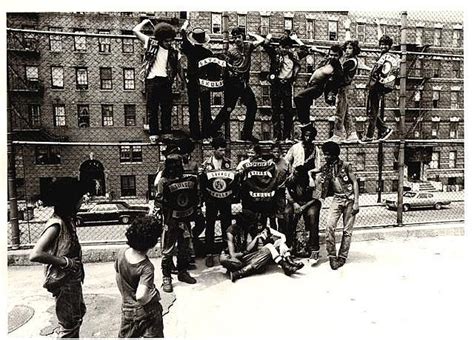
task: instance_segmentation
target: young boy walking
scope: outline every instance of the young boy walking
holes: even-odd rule
[[[137,217],[126,231],[127,243],[129,247],[120,251],[115,262],[116,282],[122,296],[122,319],[118,338],[130,338],[147,337],[164,338],[163,330],[162,307],[160,303],[160,295],[154,283],[154,267],[146,253],[155,246],[162,231],[162,227],[154,217],[151,216]]]

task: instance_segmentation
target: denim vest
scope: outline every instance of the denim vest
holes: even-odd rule
[[[339,159],[335,164],[326,164],[321,168],[322,172],[320,177],[321,193],[321,198],[325,198],[329,196],[333,196],[335,194],[348,196],[346,197],[350,198],[354,198],[354,190],[352,181],[349,176],[350,164],[343,161]],[[341,188],[341,190],[336,190],[336,188]]]
[[[149,38],[148,42],[144,56],[144,66],[145,80],[146,80],[156,59],[158,52],[159,44],[157,39]],[[178,51],[171,47],[168,51],[168,55],[166,71],[168,79],[171,81],[173,81],[178,71],[179,62],[178,57]]]

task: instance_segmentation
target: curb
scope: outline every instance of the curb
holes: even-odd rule
[[[352,241],[357,242],[383,240],[394,240],[443,236],[465,236],[464,223],[449,223],[451,224],[442,223],[434,224],[415,225],[400,227],[373,227],[369,229],[354,229],[352,236]],[[84,245],[82,248],[82,255],[83,263],[108,262],[113,262],[118,252],[127,246],[125,243],[118,245]],[[19,250],[9,250],[7,255],[8,257],[8,266],[19,266],[40,265],[40,264],[29,261],[28,257],[31,249],[21,249]],[[159,244],[147,254],[151,258],[161,257],[161,248]],[[337,236],[337,242],[340,242],[342,232],[338,229]],[[324,232],[320,237],[321,243],[325,242]]]

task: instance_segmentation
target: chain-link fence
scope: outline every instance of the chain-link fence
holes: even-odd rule
[[[168,21],[178,28],[188,18],[192,27],[201,27],[211,33],[210,49],[217,55],[224,53],[228,44],[224,32],[238,26],[261,35],[282,36],[285,31],[294,32],[305,44],[324,50],[349,38],[359,40],[361,51],[359,63],[371,67],[379,57],[378,40],[380,33],[390,35],[394,41],[393,52],[400,55],[402,14],[394,12],[228,12],[89,13],[10,13],[7,17],[8,110],[13,142],[9,175],[14,164],[15,185],[18,199],[20,245],[30,245],[36,241],[51,209],[35,205],[45,187],[56,177],[76,177],[93,172],[98,185],[89,205],[108,199],[124,201],[132,205],[146,206],[153,190],[153,182],[164,145],[148,145],[148,124],[142,68],[143,45],[132,33],[132,28],[145,18]],[[341,158],[352,163],[361,187],[361,212],[356,221],[356,228],[397,225],[397,212],[386,207],[397,203],[397,193],[400,183],[422,197],[404,197],[403,224],[464,219],[463,31],[462,12],[409,12],[406,33],[406,99],[402,114],[400,85],[384,97],[383,113],[385,123],[395,130],[390,140],[384,143],[363,145],[352,143],[342,145]],[[271,93],[268,77],[270,65],[268,54],[260,46],[251,56],[250,86],[255,94],[258,109],[253,132],[259,139],[273,139]],[[357,134],[362,138],[368,123],[366,112],[368,72],[359,68],[349,91],[349,109],[353,117]],[[247,155],[250,144],[239,141],[247,109],[239,101],[231,115],[227,133],[229,144],[228,152],[234,166]],[[318,144],[332,136],[335,123],[335,108],[326,104],[323,98],[317,98],[311,107],[311,119],[318,131]],[[86,224],[79,229],[80,240],[102,242],[123,241],[126,224]],[[173,85],[172,129],[189,131],[188,97],[183,82],[178,76]],[[315,52],[301,60],[301,70],[293,86],[293,97],[303,89],[323,56]],[[192,156],[194,161],[201,162],[213,152],[208,143],[198,142]],[[224,104],[223,92],[211,92],[211,110],[214,118]],[[404,144],[404,172],[401,180],[398,161],[401,138]],[[325,229],[328,199],[322,210],[320,230]],[[294,127],[291,137],[298,140],[300,131]],[[282,153],[286,152],[292,143],[281,143]],[[184,55],[180,62],[186,72],[187,62]],[[181,42],[179,36],[173,44],[179,49]],[[399,128],[404,120],[403,135]],[[151,25],[145,33],[152,34]],[[450,201],[450,205],[435,205]]]

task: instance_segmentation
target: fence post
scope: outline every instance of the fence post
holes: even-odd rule
[[[399,146],[398,167],[398,189],[397,212],[397,226],[403,226],[403,195],[404,173],[405,161],[404,157],[405,149],[405,118],[406,96],[406,79],[407,75],[406,62],[406,41],[407,19],[407,11],[403,11],[401,14],[401,41],[400,39],[401,51],[400,76],[400,84],[399,107],[400,111],[399,124],[399,138],[400,142]]]
[[[229,31],[228,24],[229,20],[229,16],[226,11],[222,16],[222,20],[223,40],[223,50],[224,54],[228,50],[229,46]],[[230,142],[230,119],[227,119],[225,123],[225,130],[224,135],[225,133],[225,139]]]
[[[18,206],[16,190],[16,185],[15,156],[14,147],[12,143],[13,138],[12,125],[12,110],[10,106],[9,96],[7,96],[8,117],[7,120],[7,146],[8,168],[8,194],[10,215],[11,237],[11,248],[15,250],[20,248],[20,233],[18,219]]]
[[[377,197],[377,203],[381,203],[381,197],[383,190],[382,177],[383,179],[383,167],[384,163],[383,146],[383,142],[379,142],[378,145],[378,176]],[[384,119],[385,103],[385,97],[384,93],[381,97],[380,104],[380,118],[383,122]],[[378,133],[378,138],[381,138],[381,132],[382,132],[379,128]]]

